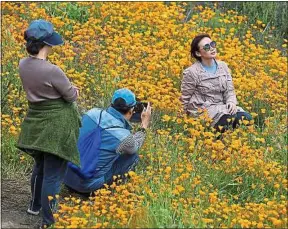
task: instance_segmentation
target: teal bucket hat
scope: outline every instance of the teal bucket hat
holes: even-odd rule
[[[54,46],[61,45],[64,43],[62,38],[61,35],[54,31],[53,25],[51,23],[41,19],[40,20],[36,20],[32,21],[28,28],[24,33],[24,37],[26,41],[41,41],[50,46]]]

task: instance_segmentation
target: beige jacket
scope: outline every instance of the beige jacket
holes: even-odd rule
[[[183,74],[183,78],[181,86],[181,93],[182,91],[181,99],[185,112],[195,117],[199,115],[199,109],[207,109],[209,117],[213,119],[212,126],[214,126],[224,114],[229,114],[225,104],[232,101],[236,106],[237,102],[231,75],[228,67],[226,63],[222,61],[217,61],[217,70],[215,74],[207,72],[203,67],[198,61],[188,68],[184,70]],[[238,111],[244,111],[242,108],[237,106]]]

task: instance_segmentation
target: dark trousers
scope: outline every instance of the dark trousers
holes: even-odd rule
[[[114,162],[110,170],[105,174],[104,178],[104,182],[103,184],[99,186],[99,183],[95,182],[96,186],[94,187],[90,187],[90,189],[93,189],[93,192],[85,192],[80,192],[68,186],[66,186],[70,192],[74,192],[75,193],[80,194],[86,197],[93,196],[93,193],[95,191],[99,189],[104,188],[104,184],[112,185],[113,181],[113,176],[117,176],[120,175],[120,180],[121,178],[124,182],[126,178],[125,174],[131,171],[135,170],[135,168],[139,160],[139,156],[136,152],[135,154],[126,154],[120,155],[118,159]],[[100,178],[96,178],[94,179],[98,179]]]
[[[67,161],[55,155],[38,151],[38,152],[33,155],[35,161],[31,179],[31,188],[32,198],[30,204],[30,209],[34,211],[38,211],[42,208],[42,225],[46,225],[48,226],[54,223],[54,219],[53,214],[55,210],[56,204],[56,200],[55,195],[59,193],[62,180],[63,180],[66,170]],[[47,196],[52,196],[53,200],[49,201]]]
[[[252,116],[249,113],[245,112],[238,112],[234,115],[228,115],[226,114],[222,116],[218,122],[214,126],[217,131],[222,133],[226,131],[227,130],[232,127],[234,129],[239,125],[241,120],[245,120],[249,121],[252,120]]]
[[[109,185],[113,183],[113,176],[115,176],[120,175],[120,176],[122,180],[125,179],[125,173],[135,170],[135,168],[139,160],[139,156],[136,152],[135,154],[122,154],[114,163],[112,167],[105,176],[105,183]]]

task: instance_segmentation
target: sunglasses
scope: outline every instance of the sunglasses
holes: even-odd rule
[[[209,44],[205,44],[202,48],[203,50],[207,52],[211,50],[211,48],[216,48],[216,43],[217,42],[213,41]]]

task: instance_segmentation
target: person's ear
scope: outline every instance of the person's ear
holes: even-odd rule
[[[196,50],[196,55],[199,57],[201,57],[201,53],[197,51]]]
[[[131,108],[128,113],[128,114],[132,116],[133,114],[133,110],[135,109]]]

